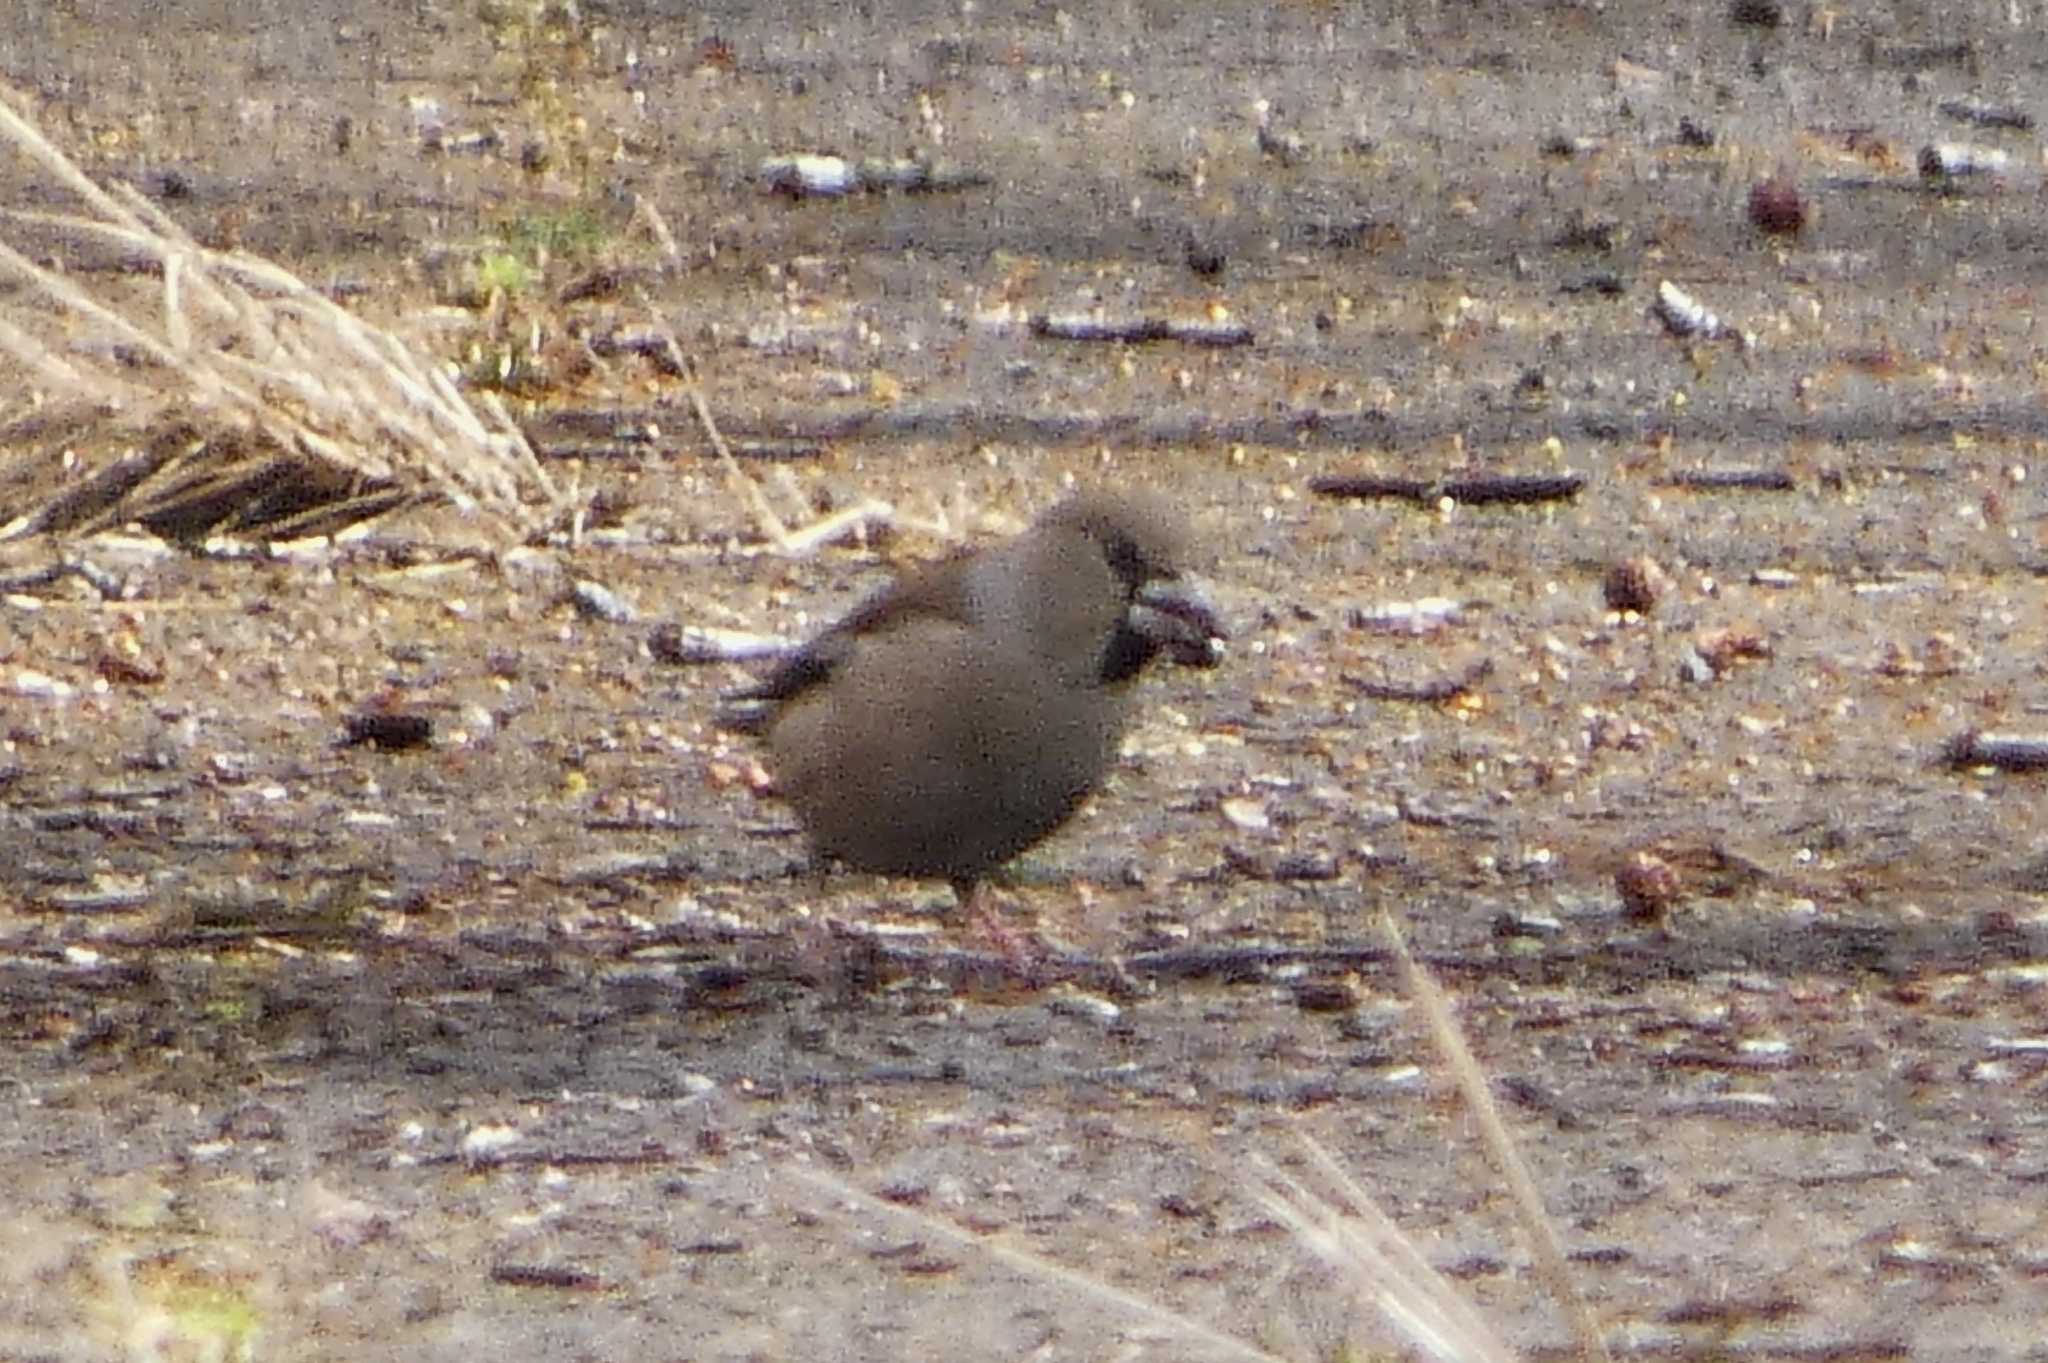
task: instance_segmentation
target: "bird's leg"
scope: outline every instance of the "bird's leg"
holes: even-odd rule
[[[982,902],[982,891],[985,883],[977,877],[953,877],[949,882],[956,897],[957,905],[961,912],[975,918],[978,926],[993,927],[992,923],[984,921],[989,917],[988,906]]]
[[[979,934],[989,942],[997,955],[1012,963],[1023,961],[1032,954],[1031,949],[1015,931],[999,920],[994,900],[997,893],[986,880],[972,877],[957,877],[952,879],[951,884],[962,911]]]
[[[826,912],[830,886],[828,861],[816,856],[805,869],[793,875],[807,900],[804,913],[794,916],[793,939],[794,943],[793,964],[802,976],[818,984],[837,986],[847,993],[855,993],[869,981],[858,979],[860,972],[851,966],[852,955],[867,945],[856,939],[850,944],[836,920]]]

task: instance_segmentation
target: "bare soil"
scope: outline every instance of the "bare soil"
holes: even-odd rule
[[[1241,1195],[1249,1154],[1290,1158],[1297,1125],[1334,1147],[1513,1339],[1540,1358],[1566,1340],[1373,934],[1391,911],[1449,985],[1618,1353],[1693,1358],[2048,1359],[2047,777],[1949,760],[1959,734],[2048,734],[2041,147],[2035,132],[1958,123],[1944,101],[2027,106],[2048,55],[2035,4],[1809,6],[1641,5],[1153,4],[602,7],[565,31],[520,30],[467,5],[365,0],[330,7],[73,0],[0,15],[0,75],[95,174],[148,184],[193,231],[275,256],[512,391],[555,476],[596,496],[582,539],[508,547],[434,508],[290,550],[173,548],[140,534],[0,544],[0,1357],[813,1358],[1109,1357],[1152,1328],[996,1267],[918,1228],[845,1213],[792,1172],[819,1167],[913,1208],[1004,1237],[1302,1359],[1342,1357],[1350,1306]],[[1003,917],[1031,952],[1006,956],[957,919],[945,889],[814,873],[749,744],[711,721],[739,666],[667,662],[665,626],[805,634],[942,536],[1014,529],[1072,478],[1156,486],[1185,508],[1237,633],[1226,667],[1151,677],[1123,762],[1081,819],[1012,869]],[[907,528],[795,563],[776,556],[717,468],[676,377],[626,340],[661,324],[699,361],[712,411],[785,511],[890,500]],[[764,193],[760,162],[805,150],[944,163],[942,189],[824,199]],[[1526,502],[1320,496],[1314,479],[1570,474],[1577,491]],[[1087,313],[1249,326],[1247,346],[1051,340],[1030,317]],[[473,299],[477,261],[559,223],[594,224],[596,243],[559,237],[508,302]],[[1813,210],[1796,236],[1751,225],[1750,187],[1782,166]],[[2005,172],[1929,187],[1917,154],[1938,141],[2005,150]],[[1669,279],[1751,340],[1673,337],[1652,310]],[[345,741],[351,716],[425,716],[431,740],[401,751]],[[1608,604],[1618,564],[1658,587],[1641,612]],[[670,259],[630,214],[634,195],[658,209],[680,252]],[[443,150],[422,146],[423,99],[439,103]],[[1625,913],[1616,874],[1665,912]],[[0,202],[43,202],[6,166]]]

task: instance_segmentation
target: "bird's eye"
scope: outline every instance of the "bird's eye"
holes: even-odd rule
[[[1112,536],[1104,542],[1103,549],[1108,563],[1117,578],[1133,588],[1157,575],[1149,566],[1136,543],[1126,536]]]

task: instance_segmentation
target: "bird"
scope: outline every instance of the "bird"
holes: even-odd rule
[[[764,735],[774,791],[793,808],[817,856],[859,871],[916,879],[945,878],[965,906],[989,872],[1056,832],[1097,788],[1116,754],[1130,711],[1131,682],[1158,656],[1191,667],[1213,667],[1223,658],[1226,630],[1199,583],[1188,574],[1185,543],[1163,505],[1135,494],[1088,489],[1054,504],[1020,535],[978,550],[963,550],[902,575],[782,659],[757,684],[729,696],[724,723]]]

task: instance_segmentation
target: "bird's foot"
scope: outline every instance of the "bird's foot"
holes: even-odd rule
[[[972,930],[1006,966],[1020,974],[1025,974],[1046,955],[1043,945],[1032,936],[1018,931],[1000,919],[999,892],[985,881],[956,882],[954,888]]]

